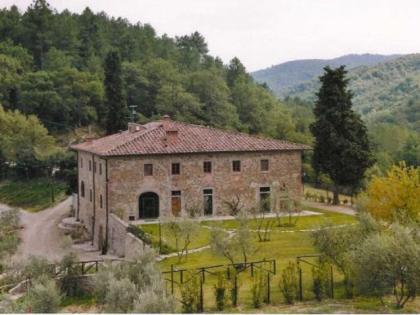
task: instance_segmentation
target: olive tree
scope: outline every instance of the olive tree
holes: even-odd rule
[[[414,228],[403,227],[399,225],[393,225],[390,231],[379,233],[375,233],[368,237],[357,249],[352,252],[351,259],[356,288],[361,294],[377,296],[382,299],[389,294],[394,294],[396,308],[403,308],[407,301],[414,299],[420,288],[420,252],[419,231],[418,227]]]

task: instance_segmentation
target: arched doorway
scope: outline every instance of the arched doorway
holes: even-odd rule
[[[142,194],[141,194],[139,198],[139,215],[140,219],[144,219],[157,218],[159,217],[159,197],[156,193],[152,192],[147,192]]]

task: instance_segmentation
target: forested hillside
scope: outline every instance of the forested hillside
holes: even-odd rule
[[[94,125],[102,128],[108,111],[104,97],[104,60],[109,51],[115,51],[121,56],[124,101],[127,106],[136,104],[138,115],[134,118],[142,122],[157,118],[166,112],[175,119],[298,141],[310,143],[310,137],[301,132],[287,108],[274,97],[265,87],[255,83],[237,57],[226,65],[218,58],[209,55],[205,39],[198,33],[172,38],[165,35],[158,37],[152,26],[140,23],[132,24],[122,18],[109,17],[105,12],[94,13],[87,7],[80,15],[68,11],[58,12],[49,6],[45,0],[36,0],[25,12],[21,12],[15,7],[0,9],[0,103],[7,109],[17,109],[26,114],[35,114],[52,134],[62,134],[82,126]]]
[[[253,72],[252,75],[257,82],[266,83],[270,88],[278,97],[283,98],[287,96],[290,91],[288,89],[316,78],[323,73],[323,68],[328,65],[331,67],[338,67],[342,65],[346,65],[347,69],[351,69],[361,66],[371,66],[398,58],[401,55],[391,55],[365,54],[359,55],[355,54],[351,54],[332,59],[312,59],[291,61],[272,66],[272,67]]]
[[[375,122],[392,122],[407,125],[420,132],[420,118],[419,114],[420,106],[420,54],[413,54],[371,67],[361,67],[349,71],[350,87],[354,94],[353,102],[355,110],[361,113],[364,118],[368,121]],[[296,86],[290,90],[289,97],[298,97],[307,101],[313,101],[315,98],[315,94],[319,86],[318,80],[314,79],[312,81]]]

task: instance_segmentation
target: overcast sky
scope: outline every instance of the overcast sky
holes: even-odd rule
[[[104,11],[111,15],[124,17],[133,22],[150,23],[160,35],[166,33],[171,36],[188,34],[196,30],[204,35],[212,55],[220,56],[226,63],[234,56],[238,56],[250,72],[289,60],[312,58],[330,58],[352,53],[379,53],[384,54],[420,52],[420,0],[414,0],[251,0],[48,0],[52,7],[60,11],[67,8],[74,12],[81,12],[87,5],[94,11]],[[15,4],[23,10],[30,4],[32,0],[0,0],[1,7]]]

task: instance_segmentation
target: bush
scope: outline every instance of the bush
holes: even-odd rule
[[[223,272],[218,273],[218,277],[216,285],[214,286],[216,303],[217,310],[220,311],[224,310],[226,297],[225,298],[226,288],[226,281],[225,276]]]
[[[141,240],[147,245],[152,245],[152,239],[150,235],[151,234],[146,233],[141,227],[133,225],[130,224],[127,228],[127,232],[131,233],[132,234]]]
[[[23,267],[23,274],[25,278],[30,278],[34,280],[38,278],[43,276],[47,276],[47,275],[52,277],[54,274],[53,265],[50,264],[46,258],[34,256],[30,256],[28,260],[26,262]]]
[[[239,281],[236,270],[234,270],[230,272],[229,283],[229,287],[230,295],[229,295],[232,306],[235,307],[237,306],[239,291]]]
[[[137,294],[135,285],[129,280],[125,278],[120,280],[115,280],[111,282],[106,295],[105,300],[105,311],[111,313],[127,313],[133,309],[133,305]]]
[[[142,313],[146,314],[155,313],[174,313],[176,308],[175,301],[173,297],[169,296],[162,290],[156,290],[152,288],[151,289],[145,290],[140,293],[134,304],[134,313]]]
[[[313,267],[312,269],[313,281],[313,285],[312,289],[316,299],[319,301],[321,301],[330,294],[331,287],[330,284],[330,276],[329,269],[327,264],[321,261],[320,262],[318,266],[319,267]]]
[[[65,255],[62,260],[60,264],[61,270],[65,270],[65,274],[60,280],[60,287],[62,292],[67,296],[80,296],[84,293],[81,286],[80,276],[82,275],[81,270],[78,265],[76,265],[77,261],[77,257],[74,253],[70,253]]]
[[[200,280],[198,275],[191,274],[187,280],[181,285],[181,296],[182,308],[184,313],[193,313],[200,312],[201,308],[200,293]]]
[[[287,304],[294,304],[295,300],[298,298],[298,290],[297,269],[296,264],[289,262],[288,266],[282,271],[281,279],[279,284],[280,290],[284,298],[284,299]]]
[[[254,308],[260,308],[264,299],[264,288],[266,287],[266,283],[265,278],[263,273],[259,271],[258,271],[254,273],[254,275],[253,282],[251,288],[252,300],[252,304]]]
[[[102,269],[95,275],[94,281],[95,283],[94,295],[98,304],[105,304],[106,300],[106,296],[109,289],[111,283],[115,281],[116,279],[114,276],[110,267],[106,267]]]
[[[41,277],[36,280],[33,286],[29,291],[26,297],[26,304],[29,312],[38,313],[56,313],[59,309],[62,297],[61,296],[54,280],[45,277]]]

